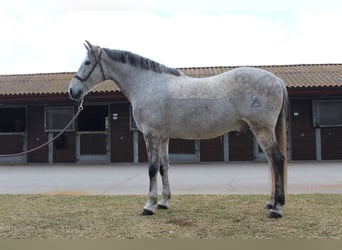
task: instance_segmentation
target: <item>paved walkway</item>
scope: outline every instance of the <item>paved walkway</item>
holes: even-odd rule
[[[48,165],[0,166],[0,194],[7,194],[100,194],[104,195],[147,194],[148,188],[148,175],[147,164],[123,164],[101,165]],[[267,163],[241,163],[231,162],[227,163],[172,164],[169,172],[172,194],[270,194],[270,178]],[[289,162],[288,193],[292,194],[305,193],[342,193],[342,162]],[[159,178],[159,190],[161,190],[161,182]]]

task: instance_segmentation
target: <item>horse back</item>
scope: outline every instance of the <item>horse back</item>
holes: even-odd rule
[[[175,102],[181,105],[190,101],[189,105],[194,107],[204,105],[218,109],[217,105],[222,105],[232,114],[236,114],[242,116],[247,116],[261,111],[270,112],[274,107],[278,113],[282,102],[283,89],[282,84],[282,80],[273,74],[264,70],[247,67],[239,68],[214,76],[206,78],[192,78],[178,79],[169,83],[168,88],[169,97],[171,102]]]

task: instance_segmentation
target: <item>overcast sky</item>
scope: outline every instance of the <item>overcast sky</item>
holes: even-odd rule
[[[72,72],[77,70],[85,55],[85,50],[82,44],[85,39],[102,47],[126,50],[136,53],[172,67],[227,66],[326,63],[342,63],[342,0],[326,0],[322,1],[310,0],[187,0],[97,0],[93,1],[83,0],[61,0],[57,1],[37,0],[12,0],[2,2],[0,12],[0,46],[2,50],[0,58],[0,74],[42,73],[49,72]]]

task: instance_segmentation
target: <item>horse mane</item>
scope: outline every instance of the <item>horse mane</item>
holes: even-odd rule
[[[156,62],[152,60],[127,51],[108,49],[105,48],[103,49],[110,58],[115,61],[122,63],[127,63],[132,66],[140,68],[147,70],[150,70],[157,73],[165,73],[170,74],[176,76],[181,76],[181,71],[178,70],[174,68],[170,68],[162,64]]]

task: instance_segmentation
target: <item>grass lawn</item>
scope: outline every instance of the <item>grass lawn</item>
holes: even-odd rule
[[[154,216],[144,217],[140,216],[140,212],[146,201],[147,196],[114,196],[38,195],[0,195],[0,239],[102,239],[106,238],[123,239],[195,239],[203,238],[210,239],[310,239],[316,238],[327,239],[337,238],[342,240],[342,196],[335,194],[314,194],[312,195],[288,195],[286,204],[283,210],[283,218],[276,220],[267,218],[263,207],[268,197],[263,195],[176,195],[171,198],[169,210],[158,210]]]

